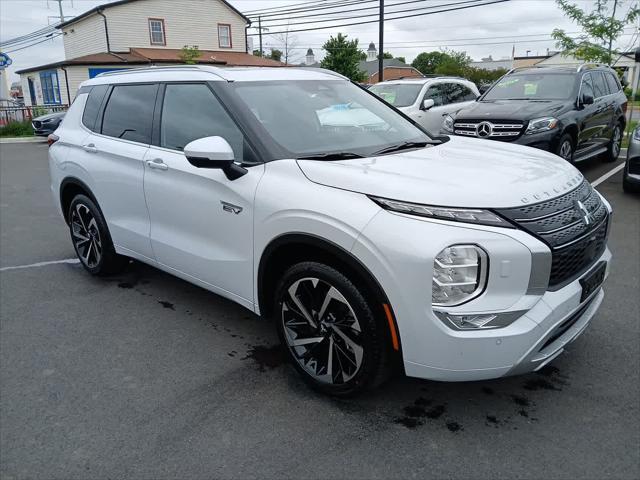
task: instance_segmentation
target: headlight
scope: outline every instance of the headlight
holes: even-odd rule
[[[530,121],[526,130],[524,134],[530,134],[542,132],[547,131],[554,129],[558,126],[558,119],[551,117],[542,117]]]
[[[482,293],[486,284],[488,269],[488,258],[484,250],[474,245],[454,245],[444,249],[435,257],[432,284],[432,305],[437,306],[452,306],[464,303],[476,297]]]
[[[444,116],[442,127],[445,131],[453,133],[454,129],[454,120],[452,116],[448,114]]]
[[[397,212],[443,220],[471,223],[494,226],[513,228],[513,226],[505,220],[488,210],[480,209],[468,209],[441,207],[424,205],[387,199],[379,197],[375,197],[371,196],[370,198],[384,209]]]
[[[634,130],[633,138],[636,140],[640,141],[640,126]]]

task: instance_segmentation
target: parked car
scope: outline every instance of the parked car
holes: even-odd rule
[[[614,161],[619,155],[622,138],[626,123],[625,114],[627,102],[616,73],[610,67],[595,65],[582,65],[578,67],[532,67],[512,70],[499,80],[473,104],[459,110],[446,117],[443,123],[443,131],[450,134],[517,143],[552,152],[571,162],[575,162],[600,155],[608,162]]]
[[[335,395],[348,395],[379,385],[399,364],[409,376],[438,380],[461,381],[495,378],[537,370],[552,360],[586,328],[601,303],[611,252],[606,248],[611,206],[573,166],[552,154],[519,146],[459,137],[432,138],[415,123],[372,94],[333,72],[292,68],[228,69],[205,66],[181,66],[108,73],[84,82],[61,127],[50,137],[49,162],[54,200],[69,228],[72,243],[84,268],[93,275],[108,275],[123,269],[132,257],[225,297],[274,322],[287,355],[304,379],[317,389]]]
[[[32,120],[32,126],[34,130],[34,134],[38,136],[47,136],[55,131],[59,126],[65,116],[66,112],[56,112],[48,114],[37,117]]]
[[[437,134],[441,127],[444,115],[453,112],[471,104],[480,94],[475,84],[462,78],[454,77],[417,77],[383,82],[373,85],[370,90],[387,102],[396,107],[430,132]]]
[[[635,128],[635,129],[631,137],[629,144],[623,178],[623,188],[625,192],[632,193],[636,193],[640,192],[640,125]]]

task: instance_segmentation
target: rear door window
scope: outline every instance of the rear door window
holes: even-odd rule
[[[455,103],[462,102],[470,100],[474,100],[477,96],[467,87],[459,83],[447,83],[448,89],[448,95],[449,103]]]
[[[590,96],[595,99],[595,96],[593,86],[593,82],[591,76],[591,74],[587,74],[583,76],[581,88],[581,94],[582,98],[585,98],[585,96]]]
[[[147,144],[151,144],[152,123],[157,90],[157,84],[141,84],[137,85],[118,85],[114,86],[104,111],[101,134],[121,139]]]
[[[95,131],[96,122],[102,102],[107,91],[108,91],[109,85],[98,85],[91,88],[85,106],[82,119],[84,126],[93,131]]]

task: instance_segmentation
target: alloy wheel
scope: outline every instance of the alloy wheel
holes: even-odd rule
[[[102,242],[97,223],[95,218],[87,206],[79,202],[71,213],[71,228],[75,249],[83,264],[89,268],[94,268],[99,264],[102,257]]]
[[[318,382],[335,385],[346,383],[356,375],[362,366],[364,349],[362,345],[362,330],[352,307],[342,294],[334,287],[327,282],[318,278],[306,277],[293,282],[285,292],[282,301],[281,319],[286,343],[300,367]]]
[[[571,161],[572,155],[572,146],[570,141],[569,140],[565,140],[562,144],[560,148],[559,155],[566,160]]]

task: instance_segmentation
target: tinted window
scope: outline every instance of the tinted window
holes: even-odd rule
[[[614,74],[610,73],[605,73],[605,75],[607,82],[609,86],[609,90],[611,93],[615,93],[619,91],[620,87],[617,79]]]
[[[196,139],[211,136],[221,136],[230,144],[237,160],[243,159],[243,135],[209,88],[203,84],[170,84],[166,86],[161,124],[161,146],[177,150],[183,150],[184,146]]]
[[[149,144],[151,143],[151,137],[153,114],[156,95],[157,85],[117,85],[113,89],[104,111],[102,130],[103,135]]]
[[[104,97],[109,87],[108,85],[99,85],[91,88],[87,99],[82,119],[82,123],[88,128],[95,131],[95,123]]]
[[[475,100],[476,96],[469,88],[461,84],[457,83],[449,83],[448,86],[448,93],[449,103],[456,103],[471,100]]]
[[[424,99],[430,99],[434,100],[434,106],[441,106],[447,103],[447,88],[446,84],[436,84],[429,87],[426,92]]]
[[[595,95],[595,99],[609,94],[608,87],[605,81],[603,74],[600,72],[591,72],[593,80],[593,86]]]
[[[423,86],[421,83],[412,84],[404,83],[395,83],[391,84],[381,83],[371,87],[369,90],[387,102],[397,107],[406,107],[414,104]]]
[[[583,99],[587,95],[592,97],[593,98],[595,97],[594,92],[592,79],[590,74],[588,74],[583,76],[581,88],[581,95]]]

